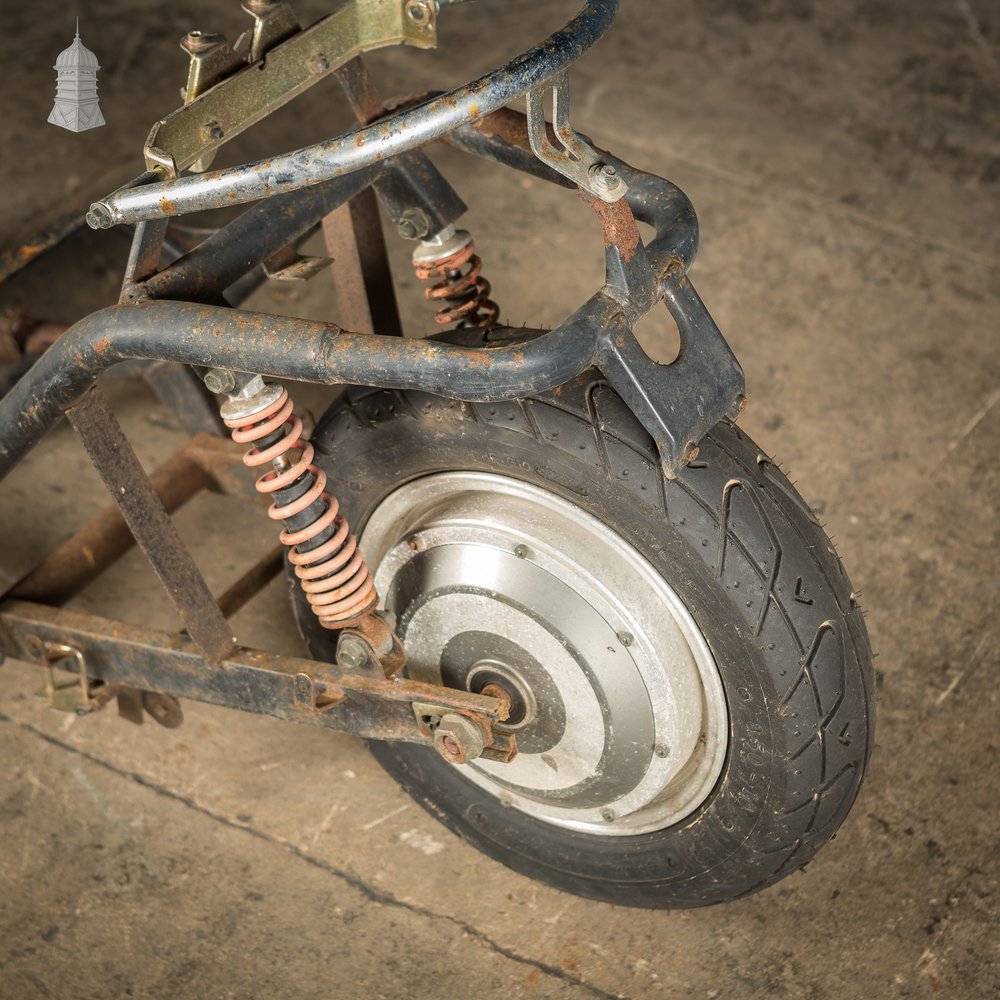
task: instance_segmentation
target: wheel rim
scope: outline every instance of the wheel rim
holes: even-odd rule
[[[728,725],[724,695],[716,663],[698,627],[679,597],[640,553],[595,517],[556,495],[514,479],[485,473],[457,472],[431,475],[399,487],[376,508],[360,539],[387,609],[396,614],[398,631],[408,650],[407,672],[413,679],[476,691],[497,683],[513,697],[510,727],[520,750],[512,764],[478,760],[460,766],[460,773],[507,805],[553,825],[603,836],[637,835],[675,824],[698,808],[714,787],[725,759]]]

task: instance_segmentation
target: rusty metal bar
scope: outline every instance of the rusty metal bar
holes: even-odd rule
[[[331,272],[337,296],[338,319],[344,327],[362,333],[403,336],[375,192],[369,187],[325,217],[321,226],[328,254],[336,260]]]
[[[96,515],[59,546],[41,563],[12,588],[9,596],[59,606],[107,569],[134,545],[135,538],[117,505],[110,505]],[[208,488],[212,481],[206,470],[183,449],[171,457],[149,475],[149,485],[159,499],[165,513],[172,513],[203,489]]]
[[[222,613],[227,619],[232,617],[266,586],[281,573],[284,567],[284,546],[278,545],[271,550],[223,593],[218,599],[218,604]]]
[[[75,405],[65,412],[80,436],[95,467],[119,506],[123,517],[174,603],[187,630],[210,662],[219,662],[233,650],[236,640],[212,595],[113,414],[95,386]]]
[[[217,669],[205,669],[205,661],[190,637],[112,621],[87,614],[17,601],[0,604],[0,642],[8,656],[46,665],[46,643],[57,643],[80,652],[91,680],[142,689],[351,733],[367,739],[394,740],[433,745],[433,735],[414,712],[414,704],[460,713],[481,722],[488,731],[505,710],[495,698],[408,680],[341,672],[335,665],[239,647],[232,651]],[[489,757],[510,760],[517,748],[510,735],[495,733]]]

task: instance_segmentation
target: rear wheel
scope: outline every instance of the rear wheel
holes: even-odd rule
[[[653,442],[614,393],[592,373],[539,398],[505,403],[461,404],[418,393],[363,391],[335,404],[312,435],[318,458],[334,484],[408,650],[411,677],[475,691],[497,683],[509,692],[520,755],[509,765],[479,761],[455,767],[424,747],[384,743],[371,746],[376,759],[423,805],[473,845],[526,875],[585,896],[636,906],[695,906],[737,898],[800,868],[837,829],[855,798],[871,750],[873,710],[870,653],[863,623],[843,567],[815,518],[787,480],[737,427],[722,422],[702,441],[699,458],[674,481],[662,479]],[[315,656],[331,658],[332,641],[298,602],[300,623]]]

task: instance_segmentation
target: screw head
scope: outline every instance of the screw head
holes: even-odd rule
[[[218,122],[214,121],[210,121],[205,123],[202,127],[203,134],[214,141],[221,141],[225,134]]]
[[[234,374],[230,371],[223,369],[214,368],[205,374],[203,379],[204,383],[211,393],[218,394],[229,393],[235,388],[236,382]]]
[[[313,71],[318,73],[327,71],[330,67],[330,63],[327,57],[323,54],[318,54],[312,58],[310,65]]]
[[[615,810],[606,807],[601,810],[601,815],[604,820],[608,822],[614,821],[616,817]]]
[[[617,633],[617,637],[622,646],[627,647],[631,646],[634,641],[634,636],[630,633],[624,630]]]
[[[654,746],[654,753],[656,757],[663,759],[669,756],[669,747],[663,743],[659,743]]]
[[[514,552],[515,556],[520,559],[524,559],[528,556],[529,552],[528,548],[525,544],[520,544],[515,547]]]

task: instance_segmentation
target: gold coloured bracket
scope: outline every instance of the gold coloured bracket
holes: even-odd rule
[[[184,105],[156,123],[147,137],[144,153],[147,168],[163,177],[175,177],[185,169],[206,169],[217,149],[361,53],[397,44],[432,49],[436,44],[436,7],[428,0],[353,0],[307,29],[301,29],[288,3],[249,0],[243,5],[255,22],[232,48],[221,35],[192,32],[181,43],[191,57]]]

